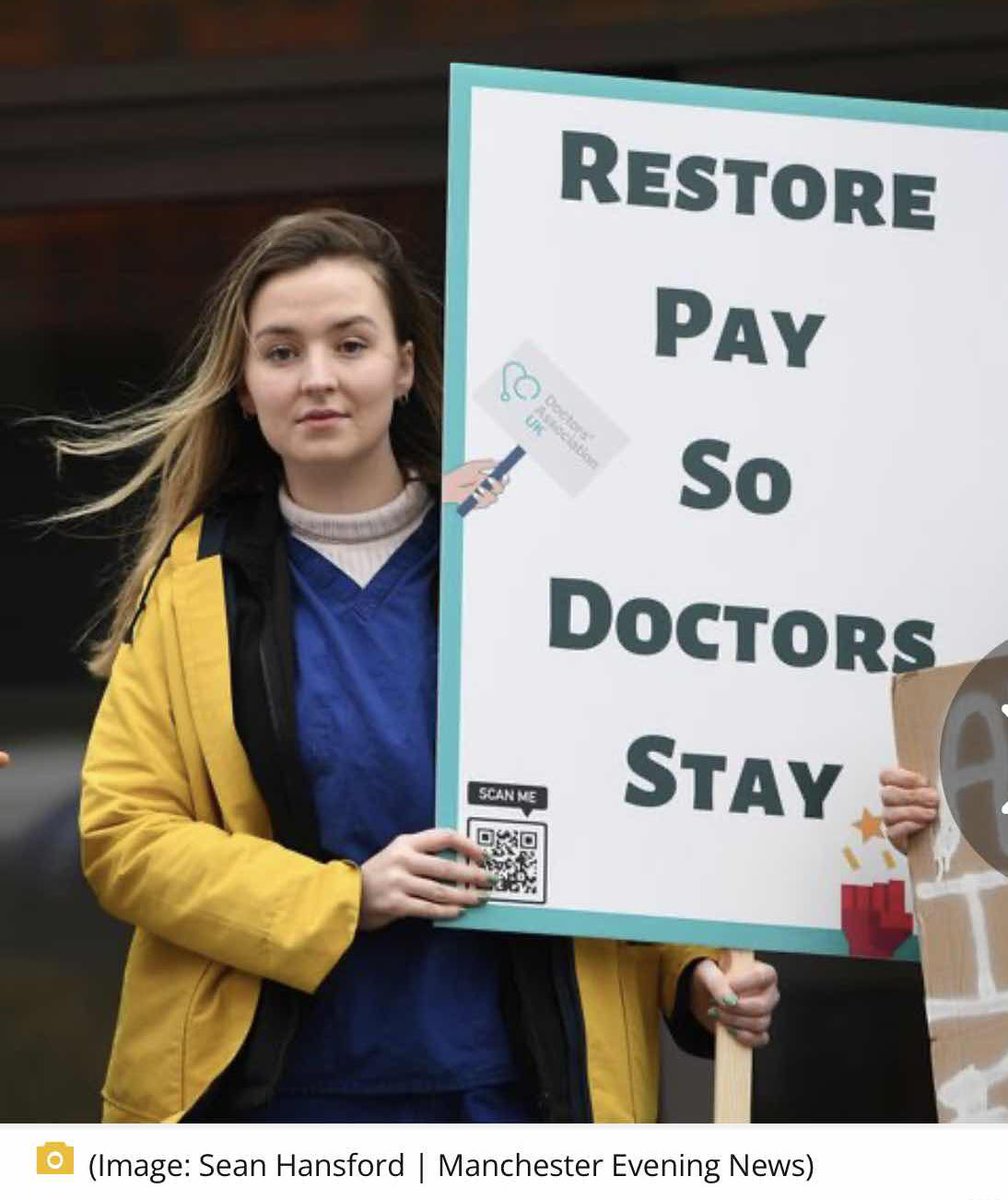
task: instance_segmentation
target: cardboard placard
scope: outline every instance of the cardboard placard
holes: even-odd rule
[[[1008,938],[1008,879],[988,863],[958,830],[942,786],[939,758],[946,713],[975,664],[959,664],[896,676],[891,695],[899,764],[934,781],[941,799],[941,812],[935,824],[912,840],[908,855],[919,934],[939,1120],[1008,1121]]]

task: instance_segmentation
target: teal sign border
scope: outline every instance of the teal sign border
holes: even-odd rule
[[[1008,132],[1008,112],[685,84],[453,63],[450,78],[446,307],[444,463],[450,468],[465,462],[465,394],[467,335],[470,144],[472,92],[476,88],[656,102],[702,107],[999,132]],[[548,909],[505,903],[466,913],[453,924],[476,929],[682,943],[847,956],[847,942],[841,930]],[[437,793],[436,816],[438,826],[458,827],[461,664],[461,591],[465,523],[449,504],[442,511]],[[903,960],[919,959],[918,939],[910,937],[893,957]]]

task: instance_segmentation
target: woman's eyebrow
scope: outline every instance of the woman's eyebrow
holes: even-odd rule
[[[373,328],[377,328],[376,322],[366,315],[358,314],[329,323],[324,332],[329,332],[348,327],[355,324],[365,324]],[[263,327],[253,335],[253,340],[268,334],[277,334],[288,335],[297,334],[301,332],[296,326],[277,324],[272,324]]]

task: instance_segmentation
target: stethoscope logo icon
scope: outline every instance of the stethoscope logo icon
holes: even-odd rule
[[[539,380],[526,369],[522,362],[515,360],[510,360],[504,366],[502,371],[500,400],[505,403],[509,403],[514,398],[524,401],[533,401],[540,395],[541,387]]]

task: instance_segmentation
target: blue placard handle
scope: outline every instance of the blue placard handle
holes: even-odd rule
[[[525,450],[520,446],[516,446],[501,460],[496,464],[488,474],[488,478],[500,481],[525,455]],[[467,498],[458,504],[457,511],[459,516],[464,517],[477,506],[477,498],[471,493]]]

